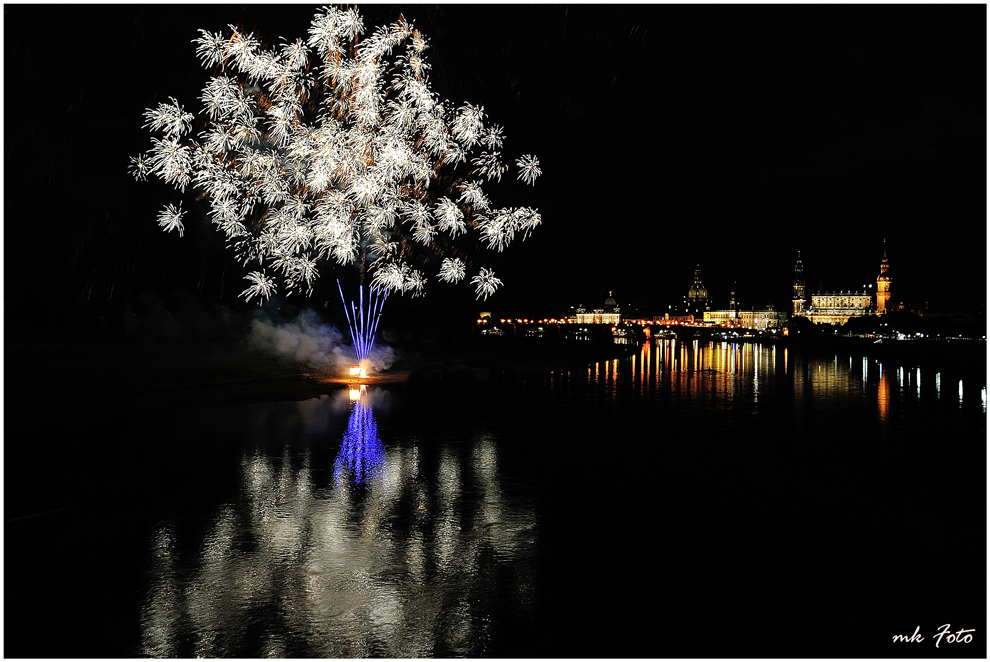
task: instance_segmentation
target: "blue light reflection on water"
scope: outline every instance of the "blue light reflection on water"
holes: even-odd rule
[[[378,433],[377,425],[366,387],[362,385],[358,391],[351,390],[349,396],[352,402],[352,409],[337,458],[334,464],[334,479],[339,480],[343,472],[348,472],[356,483],[367,483],[373,480],[386,460],[385,451]]]

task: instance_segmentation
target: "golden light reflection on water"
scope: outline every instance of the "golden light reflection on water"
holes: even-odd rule
[[[786,395],[789,402],[805,404],[790,408],[788,415],[799,421],[806,416],[807,403],[814,402],[814,410],[822,415],[854,415],[861,419],[872,409],[874,419],[884,426],[892,424],[892,406],[910,406],[910,401],[929,401],[932,396],[944,398],[947,390],[942,374],[913,366],[884,365],[879,359],[838,353],[828,356],[809,356],[772,344],[654,338],[647,341],[629,359],[603,361],[589,366],[585,375],[597,394],[604,392],[606,401],[615,398],[623,386],[642,400],[667,399],[682,402],[708,403],[707,407],[716,409],[747,408],[757,414],[763,404],[771,405]],[[962,408],[969,397],[985,410],[985,385],[974,385],[971,396],[963,379],[954,378],[948,389]]]
[[[325,475],[329,467],[312,467],[310,453],[273,459],[260,452],[241,457],[239,499],[220,506],[200,539],[180,540],[171,521],[165,520],[151,542],[148,585],[141,615],[141,655],[157,657],[273,657],[302,656],[327,658],[467,656],[484,653],[498,576],[499,598],[521,614],[532,608],[537,534],[535,513],[530,504],[511,500],[500,487],[498,450],[491,436],[480,434],[463,445],[445,446],[429,466],[425,466],[417,442],[383,448],[376,472],[355,472],[350,463],[337,461],[331,485],[319,487],[317,474]],[[374,393],[351,405],[349,430],[373,417]],[[180,548],[199,550],[192,559],[179,553]],[[317,410],[311,401],[302,406],[311,416]],[[361,445],[378,433],[366,430]],[[327,402],[326,411],[342,404]]]
[[[890,390],[889,371],[884,372],[882,364],[880,367],[880,376],[877,399],[878,409],[880,419],[883,423],[887,423],[889,419],[890,399]]]

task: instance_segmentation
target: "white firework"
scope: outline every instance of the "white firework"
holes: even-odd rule
[[[437,234],[436,227],[427,222],[418,222],[414,224],[413,232],[413,236],[416,241],[422,244],[430,244]]]
[[[192,147],[181,144],[177,139],[167,138],[163,140],[152,138],[153,147],[151,156],[146,161],[150,174],[156,174],[168,183],[172,184],[182,192],[191,181],[192,177],[193,160],[195,155]]]
[[[437,274],[439,279],[449,283],[456,283],[461,281],[465,276],[466,270],[466,266],[464,262],[457,258],[444,258],[442,262],[440,272]]]
[[[241,92],[235,80],[228,77],[215,77],[210,79],[200,98],[210,118],[215,120],[228,116],[231,108]]]
[[[467,232],[466,223],[463,221],[464,215],[460,208],[452,201],[449,198],[443,197],[437,203],[434,210],[434,215],[438,220],[438,227],[440,231],[450,233],[453,238],[459,235]]]
[[[401,213],[414,224],[429,223],[432,219],[432,215],[426,205],[421,200],[415,200],[404,203],[400,203]]]
[[[198,44],[196,51],[204,67],[209,68],[217,64],[224,58],[225,48],[228,40],[220,33],[210,33],[204,30],[200,30],[201,36],[193,42]]]
[[[468,181],[460,184],[458,188],[462,191],[458,201],[476,207],[486,199],[479,182],[473,181]]]
[[[268,298],[281,283],[287,292],[311,292],[323,266],[361,265],[379,289],[416,296],[425,293],[427,278],[414,267],[441,257],[440,281],[453,283],[465,280],[465,261],[445,255],[465,252],[454,244],[473,231],[489,249],[504,250],[520,233],[524,239],[541,221],[537,211],[526,208],[493,209],[482,182],[500,181],[508,169],[500,152],[505,141],[503,127],[488,124],[483,106],[441,100],[429,85],[428,39],[404,18],[366,33],[359,9],[318,9],[304,38],[285,41],[271,49],[253,35],[229,25],[226,32],[201,31],[193,41],[199,62],[209,71],[200,95],[201,111],[193,116],[174,97],[144,112],[145,127],[154,133],[149,151],[130,158],[129,173],[141,182],[152,174],[183,192],[188,188],[208,207],[207,216],[224,233],[240,263],[257,267],[247,278],[252,284],[242,294],[247,300]],[[535,156],[527,155],[515,161],[522,180],[531,185],[541,173]],[[170,206],[158,216],[161,227],[183,233],[181,207]],[[484,268],[474,281],[480,296],[488,296],[502,283]]]
[[[185,112],[184,108],[174,99],[170,97],[171,105],[162,103],[155,109],[147,109],[144,114],[147,121],[144,126],[149,127],[153,130],[162,130],[167,137],[180,137],[191,130],[193,120],[195,119],[193,114]]]
[[[180,238],[184,233],[184,226],[181,219],[184,213],[181,209],[181,204],[177,207],[171,204],[167,205],[163,211],[159,213],[158,220],[158,225],[166,231],[178,230]]]
[[[408,292],[414,297],[423,295],[427,280],[421,272],[414,270],[410,270],[406,275],[403,285],[403,293]]]
[[[259,297],[259,305],[264,300],[270,297],[276,290],[276,284],[274,280],[268,277],[262,272],[249,272],[245,278],[252,284],[240,294],[249,302],[255,296]]]
[[[459,110],[451,128],[452,135],[466,147],[470,148],[482,137],[482,133],[484,129],[483,124],[485,116],[483,107],[474,106],[470,104],[464,104]]]
[[[479,229],[483,238],[487,240],[489,249],[496,249],[500,252],[511,242],[515,234],[514,218],[510,210],[503,209],[481,217],[479,224]]]
[[[502,147],[504,138],[503,133],[503,128],[499,126],[496,125],[485,128],[481,140],[482,144],[491,149],[499,149]]]
[[[376,272],[372,282],[372,286],[386,292],[402,292],[405,284],[406,278],[410,271],[408,265],[391,262],[387,262],[382,266]]]
[[[296,221],[292,221],[282,226],[279,230],[278,235],[280,246],[287,250],[288,254],[296,254],[305,249],[309,249],[312,239],[312,231],[305,225]]]
[[[475,168],[477,174],[485,176],[488,180],[495,179],[501,182],[501,177],[508,169],[508,165],[504,164],[499,153],[493,153],[485,152],[472,159],[472,164]]]
[[[495,277],[493,271],[482,267],[479,274],[471,279],[471,284],[475,285],[477,298],[487,300],[488,296],[493,295],[497,288],[503,284],[501,280]]]
[[[148,167],[145,161],[145,156],[139,153],[137,157],[129,157],[131,164],[128,172],[138,181],[147,181]]]
[[[528,237],[531,232],[542,223],[541,215],[534,209],[526,208],[522,208],[516,211],[516,216],[518,225],[518,229],[522,230],[524,240]]]
[[[520,171],[517,178],[531,185],[535,183],[536,178],[542,174],[542,170],[540,169],[538,159],[532,155],[525,155],[517,160],[516,164]]]

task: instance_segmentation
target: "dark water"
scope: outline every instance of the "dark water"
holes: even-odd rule
[[[57,512],[5,525],[5,652],[6,656],[248,657],[876,657],[986,657],[986,377],[886,364],[846,354],[810,356],[758,344],[695,344],[664,340],[648,343],[634,357],[538,375],[498,375],[487,383],[414,382],[404,386],[335,391],[308,401],[175,407],[146,402],[96,411],[61,407],[57,397],[40,410],[19,412],[36,423],[25,438],[7,436],[7,500],[47,503]],[[974,629],[972,642],[934,645],[937,628]],[[893,644],[892,637],[920,627],[924,642]]]

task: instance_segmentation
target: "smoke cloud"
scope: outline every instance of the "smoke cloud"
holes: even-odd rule
[[[315,311],[306,308],[293,320],[282,322],[273,321],[263,311],[259,311],[251,321],[246,343],[249,349],[269,354],[288,361],[292,361],[318,370],[331,371],[342,371],[357,363],[356,356],[344,333],[332,325],[323,322]],[[393,348],[378,345],[373,349],[364,367],[369,375],[389,369],[395,358]]]

